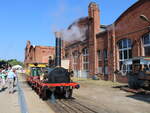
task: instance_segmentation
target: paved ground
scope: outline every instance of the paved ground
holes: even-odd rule
[[[34,91],[32,91],[30,87],[26,84],[25,79],[22,79],[22,77],[19,77],[20,85],[23,91],[24,96],[25,98],[25,102],[27,105],[27,109],[29,113],[54,113],[49,106],[36,95]],[[18,89],[16,86],[16,92],[12,94],[9,94],[7,88],[5,91],[1,91],[0,94],[0,113],[21,113],[20,106],[19,102],[20,102],[18,94]],[[22,105],[23,107],[26,105]]]
[[[25,98],[27,105],[27,106],[29,113],[54,113],[45,101],[42,101],[39,97],[26,83],[25,79],[22,78],[24,77],[20,77],[21,86],[24,92]]]
[[[78,80],[79,84],[80,82],[81,87],[80,89],[74,90],[73,96],[75,97],[76,101],[80,102],[85,105],[90,107],[99,113],[150,113],[150,95],[138,95],[120,90],[119,88],[114,88],[112,87],[123,85],[123,84],[114,83],[110,82],[103,81],[83,80]],[[25,97],[25,99],[29,113],[54,113],[50,107],[47,103],[47,102],[41,100],[35,92],[26,84],[25,80],[21,77],[19,78],[20,82],[20,85],[23,90]],[[17,91],[13,94],[9,94],[7,90],[7,89],[4,91],[0,92],[0,113],[21,113],[20,110],[20,106],[18,102],[18,91]]]
[[[101,81],[87,80],[89,81],[81,80],[83,81],[79,81],[81,88],[77,90],[74,90],[74,97],[75,97],[87,103],[88,103],[98,107],[95,108],[101,111],[103,110],[103,113],[150,113],[150,95],[138,95],[131,93],[126,92],[121,90],[118,88],[111,88],[113,87],[121,85],[123,85],[124,84],[113,83],[111,82]]]
[[[18,93],[16,92],[13,94],[9,94],[7,89],[4,91],[0,91],[0,113],[20,113],[20,109],[18,101]]]

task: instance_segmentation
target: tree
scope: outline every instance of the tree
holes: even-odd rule
[[[11,66],[18,65],[22,65],[20,66],[24,67],[24,64],[21,62],[15,59],[5,60],[1,60],[0,58],[0,68],[7,68],[10,64]]]
[[[7,61],[3,60],[0,60],[0,68],[4,68],[7,64]]]
[[[9,65],[10,64],[12,66],[16,65],[20,65],[23,66],[23,63],[19,61],[18,61],[15,59],[11,59],[7,61]]]

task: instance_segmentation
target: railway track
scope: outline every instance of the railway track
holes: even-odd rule
[[[70,99],[68,100],[60,99],[62,100],[57,100],[55,104],[54,102],[54,104],[49,101],[47,101],[47,104],[55,111],[53,112],[60,113],[100,113],[89,106],[85,105],[85,104],[74,99]]]

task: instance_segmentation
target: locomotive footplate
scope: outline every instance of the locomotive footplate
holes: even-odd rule
[[[73,83],[75,82],[71,83],[41,83],[40,85],[42,86],[55,87],[68,86],[72,86],[73,88],[77,88],[78,89],[80,87],[78,83]]]

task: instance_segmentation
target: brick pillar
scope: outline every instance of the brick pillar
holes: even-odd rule
[[[89,4],[89,10],[88,10],[90,22],[89,20],[89,65],[90,63],[89,68],[89,72],[90,76],[96,74],[98,70],[97,54],[97,46],[96,39],[96,35],[100,30],[100,21],[99,12],[99,8],[96,3],[93,2]]]
[[[112,45],[112,40],[111,33],[112,35],[111,31],[111,27],[107,27],[107,37],[108,43],[107,41],[108,47],[108,79],[111,80],[112,79],[111,75],[112,76],[111,72],[112,68],[112,60],[113,62],[112,57],[112,48],[111,43]]]
[[[114,72],[116,71],[117,67],[117,62],[118,64],[117,59],[117,50],[116,41],[116,37],[115,33],[116,35],[115,30],[115,23],[113,24],[107,28],[107,32],[108,42],[108,75],[109,75],[108,79],[111,80],[115,82],[116,80],[116,76]]]

